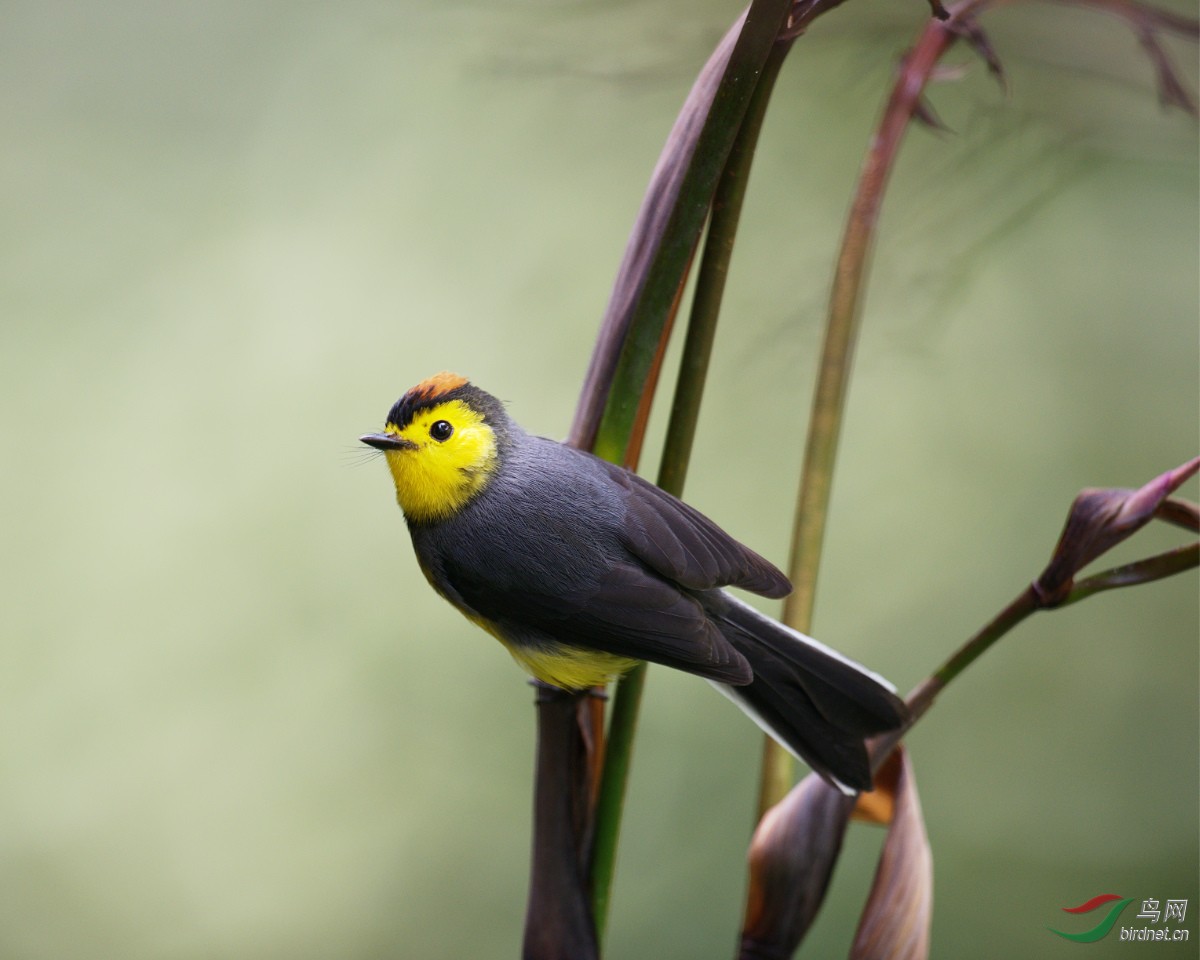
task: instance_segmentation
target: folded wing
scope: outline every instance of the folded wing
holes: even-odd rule
[[[735,586],[766,597],[779,598],[790,593],[791,585],[786,576],[767,560],[735,540],[700,512],[630,472],[606,463],[610,476],[624,489],[627,517],[619,532],[624,546],[640,560],[664,577],[692,590],[704,590],[727,586]]]

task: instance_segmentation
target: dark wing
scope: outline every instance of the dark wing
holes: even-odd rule
[[[626,657],[658,663],[721,682],[738,685],[749,683],[753,675],[747,661],[724,637],[696,600],[633,562],[616,562],[592,585],[584,589],[555,593],[522,586],[500,588],[446,561],[444,568],[459,602],[495,625],[506,637],[515,642],[536,643],[549,640]]]
[[[738,542],[698,511],[627,470],[600,461],[617,484],[624,489],[627,518],[619,534],[625,547],[645,564],[665,577],[689,589],[702,590],[733,585],[770,598],[785,597],[792,589],[786,576],[767,560]]]

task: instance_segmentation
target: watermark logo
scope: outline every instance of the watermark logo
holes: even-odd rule
[[[1186,919],[1188,899],[1161,899],[1150,898],[1141,901],[1141,908],[1136,916],[1137,920],[1148,921],[1139,925],[1119,927],[1118,938],[1123,941],[1155,941],[1180,942],[1189,940],[1190,931],[1180,926],[1170,927],[1170,923],[1182,924]],[[1135,902],[1135,898],[1123,898],[1115,894],[1100,894],[1077,906],[1062,908],[1064,912],[1075,915],[1090,914],[1106,907],[1099,921],[1089,929],[1079,932],[1066,932],[1052,928],[1047,928],[1060,937],[1079,943],[1095,942],[1109,935],[1128,906]]]

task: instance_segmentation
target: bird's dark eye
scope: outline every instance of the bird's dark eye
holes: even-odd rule
[[[448,439],[453,433],[453,427],[448,421],[440,420],[432,424],[429,431],[432,438],[438,442],[442,442]]]

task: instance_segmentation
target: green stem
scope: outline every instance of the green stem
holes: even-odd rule
[[[872,769],[876,771],[893,749],[929,708],[942,690],[1004,635],[1032,614],[1043,608],[1041,598],[1031,584],[988,623],[975,634],[929,677],[914,689],[905,700],[910,714],[904,727],[876,738],[871,744]]]
[[[788,45],[779,44],[768,59],[715,190],[709,227],[701,259],[657,484],[675,496],[682,495],[733,247],[753,157],[769,99]],[[642,663],[624,675],[615,687],[603,773],[598,794],[592,862],[592,903],[598,938],[603,942],[622,813],[641,698],[645,683],[646,665]]]
[[[772,92],[791,42],[781,42],[775,45],[767,59],[716,189],[702,259],[700,264],[658,478],[658,486],[676,496],[682,495],[691,454],[724,291],[753,159]]]
[[[1200,565],[1200,543],[1192,543],[1149,558],[1136,561],[1098,573],[1076,582],[1059,606],[1065,606],[1107,590],[1137,585],[1168,577]]]
[[[609,906],[626,789],[631,763],[638,716],[645,680],[647,666],[644,662],[636,665],[618,681],[614,693],[603,767],[597,797],[591,865],[591,884],[592,910],[598,944],[603,942]]]
[[[926,683],[940,690],[956,678],[999,639],[1042,606],[1040,598],[1033,587],[1029,586],[945,662]],[[920,713],[924,712],[924,697],[916,698],[922,706]]]
[[[998,640],[1035,612],[1042,610],[1056,610],[1107,590],[1142,584],[1175,575],[1200,565],[1200,544],[1192,543],[1158,555],[1095,574],[1074,584],[1064,599],[1049,606],[1032,584],[965,643],[943,665],[911,692],[906,700],[910,715],[904,728],[877,738],[872,747],[872,767],[876,770],[898,742],[927,711],[939,694]]]
[[[665,323],[679,294],[719,178],[727,164],[732,143],[741,126],[767,60],[791,8],[791,0],[752,0],[696,143],[663,233],[663,241],[647,270],[620,353],[602,416],[607,430],[598,435],[593,449],[596,454],[619,463],[617,451],[609,438],[627,436],[637,415],[637,403]]]
[[[924,34],[903,65],[863,164],[837,261],[806,444],[793,533],[789,574],[794,587],[784,606],[784,622],[803,633],[811,632],[815,592],[832,485],[832,480],[860,319],[865,277],[887,180],[903,137],[933,66],[953,41],[955,35],[936,21]],[[793,781],[793,759],[769,739],[764,749],[759,801],[760,815],[784,797]]]

